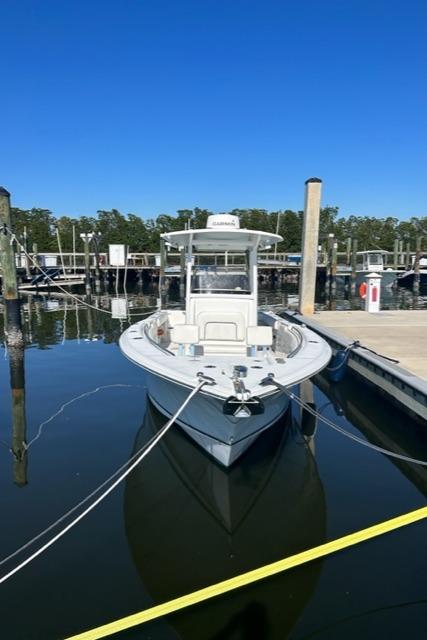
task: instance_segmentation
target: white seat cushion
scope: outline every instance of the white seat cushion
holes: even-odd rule
[[[199,327],[196,325],[183,324],[179,324],[172,328],[171,329],[171,338],[172,342],[179,344],[196,344],[199,340]]]
[[[247,344],[254,346],[271,346],[273,341],[272,327],[268,326],[251,326],[247,328]]]

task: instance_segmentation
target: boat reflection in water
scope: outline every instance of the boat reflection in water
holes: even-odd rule
[[[129,476],[125,491],[125,510],[126,532],[136,568],[155,605],[320,544],[325,541],[326,517],[324,493],[312,450],[296,427],[282,421],[265,432],[236,465],[229,470],[219,466],[207,456],[180,429],[172,429],[141,465]],[[196,606],[168,618],[169,635],[149,636],[155,638],[175,637],[198,640],[286,638],[312,594],[321,570],[320,560]],[[144,423],[134,444],[136,450],[164,424],[165,419],[149,402]]]

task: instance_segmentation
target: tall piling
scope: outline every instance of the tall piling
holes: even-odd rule
[[[420,263],[421,259],[422,239],[420,235],[416,239],[416,251],[414,263],[413,267],[414,271],[414,275],[413,288],[415,294],[418,295],[420,288]]]
[[[24,257],[26,276],[28,279],[31,275],[30,268],[30,261],[28,255],[28,246],[27,229],[24,225],[23,241],[25,252]]]
[[[357,265],[358,238],[353,238],[352,244],[351,267],[351,282],[350,286],[351,294],[354,297],[356,289]]]
[[[166,248],[164,238],[160,238],[160,254],[159,277],[159,296],[161,299],[165,292],[165,279],[166,257]]]
[[[410,244],[409,240],[406,244],[406,268],[409,269],[411,268],[411,257],[410,253],[411,253],[410,248]]]
[[[393,269],[397,271],[399,264],[398,256],[399,252],[399,240],[395,238],[394,242],[393,255]]]
[[[337,264],[337,254],[338,244],[333,234],[330,234],[331,243],[330,254],[330,281],[331,291],[332,297],[335,297],[336,289]]]
[[[38,246],[37,243],[33,243],[32,246],[33,257],[32,255],[33,264],[34,266],[39,266],[38,250]]]
[[[351,255],[352,241],[351,237],[348,237],[346,241],[346,266],[349,267],[350,267],[351,263]]]
[[[404,266],[404,242],[405,241],[401,240],[399,242],[399,258],[400,266]]]
[[[2,272],[2,291],[5,308],[5,315],[6,339],[9,347],[16,346],[22,346],[24,342],[21,325],[20,305],[16,269],[15,252],[13,244],[11,241],[13,232],[11,220],[10,201],[10,195],[8,191],[0,186],[0,224],[2,228],[0,231],[0,264]]]
[[[84,253],[85,275],[85,288],[86,296],[91,296],[92,291],[91,290],[90,261],[90,257],[89,244],[92,238],[93,234],[89,233],[81,233],[80,236],[84,243]]]
[[[302,245],[302,261],[299,288],[299,310],[301,314],[310,315],[314,313],[318,244],[320,212],[321,189],[322,181],[318,178],[311,178],[306,181]]]
[[[99,295],[101,290],[100,281],[100,259],[99,244],[101,236],[100,232],[94,234],[93,238],[95,253],[95,292]],[[126,252],[126,260],[127,258],[127,250]]]

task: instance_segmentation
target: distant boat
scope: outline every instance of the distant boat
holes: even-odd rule
[[[381,286],[386,287],[392,285],[398,275],[402,272],[385,266],[385,257],[390,252],[382,250],[369,250],[357,252],[357,258],[361,257],[361,262],[358,261],[356,272],[356,284],[360,284],[365,281],[366,276],[371,273],[379,273],[381,276]]]
[[[400,272],[397,276],[396,283],[398,285],[409,287],[413,287],[415,279],[415,272],[414,267],[416,256],[412,254],[411,259],[412,268],[411,268],[404,272]],[[419,280],[420,286],[427,286],[427,258],[420,258],[419,263]]]
[[[413,287],[416,275],[414,270],[411,269],[398,275],[396,281],[397,285],[409,287]],[[419,269],[419,280],[420,286],[427,286],[427,269]]]
[[[186,310],[161,310],[128,328],[120,337],[120,347],[125,356],[145,370],[149,396],[157,408],[166,416],[173,416],[204,375],[211,379],[191,401],[179,417],[178,424],[207,452],[223,465],[229,466],[238,459],[263,431],[276,422],[285,412],[289,403],[289,396],[270,383],[263,383],[270,373],[282,386],[289,387],[313,376],[328,364],[332,352],[326,341],[305,327],[291,323],[270,312],[258,312],[257,252],[282,240],[281,236],[260,231],[240,229],[238,216],[222,214],[209,216],[206,229],[192,229],[162,234],[165,242],[186,252]],[[208,264],[209,254],[213,252],[224,252],[224,259]],[[234,264],[227,265],[227,253],[232,251]]]

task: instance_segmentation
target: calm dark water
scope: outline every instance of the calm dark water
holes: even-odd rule
[[[427,468],[393,461],[348,440],[319,422],[314,437],[302,436],[300,411],[294,406],[287,418],[266,433],[229,473],[217,467],[176,428],[107,500],[50,549],[0,587],[0,637],[9,640],[57,640],[272,561],[426,504]],[[143,372],[122,357],[116,342],[125,325],[103,313],[77,307],[71,301],[34,299],[24,312],[27,343],[24,362],[11,361],[3,348],[0,354],[0,559],[6,556],[83,498],[132,455],[164,421],[146,399]],[[114,637],[153,640],[218,640],[405,637],[424,638],[427,603],[425,542],[427,523],[420,523],[164,619]],[[323,414],[373,442],[427,460],[427,425],[417,424],[351,376],[332,388],[322,375],[301,391]],[[278,290],[262,289],[261,304],[292,303],[292,285]],[[152,295],[130,296],[133,313],[156,302]],[[25,378],[25,394],[14,391],[14,413],[10,383],[11,363],[15,382]],[[1,567],[1,575],[16,564],[16,557]],[[95,303],[107,306],[106,295]],[[29,445],[23,456],[22,440]],[[66,403],[61,412],[41,428]]]

